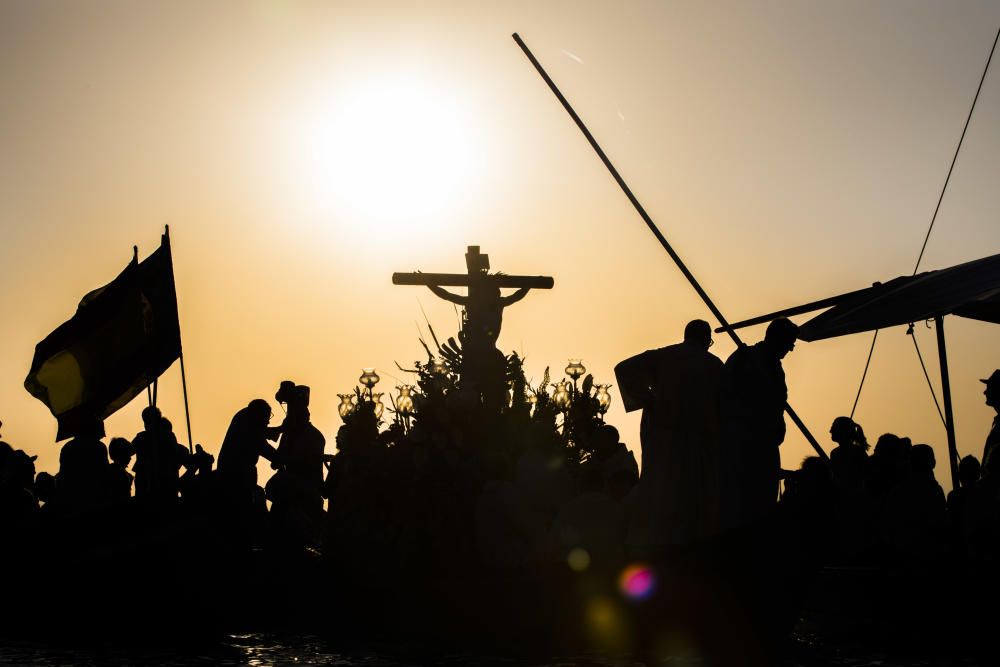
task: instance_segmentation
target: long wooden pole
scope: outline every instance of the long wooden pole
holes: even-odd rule
[[[943,316],[938,315],[935,319],[942,387],[949,458],[953,489],[959,489],[958,465],[959,457],[957,448],[953,410],[946,350],[946,345],[943,324]]]
[[[688,268],[660,231],[576,112],[518,34],[514,33],[512,37],[582,132],[642,219],[653,234],[721,325],[737,345],[741,347],[745,345]],[[829,457],[786,401],[785,410],[819,456],[825,460]]]

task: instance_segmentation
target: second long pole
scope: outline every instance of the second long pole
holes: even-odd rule
[[[719,323],[726,331],[737,346],[741,347],[745,345],[720,311],[650,217],[601,147],[573,108],[518,34],[514,33],[513,38],[576,124],[611,174],[644,222],[686,278]],[[787,401],[784,409],[806,439],[821,458],[828,461],[828,456]]]

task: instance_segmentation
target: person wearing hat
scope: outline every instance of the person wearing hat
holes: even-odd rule
[[[982,471],[984,475],[1000,473],[1000,369],[993,372],[989,378],[980,380],[986,385],[984,392],[986,405],[990,406],[998,413],[994,420],[986,441],[982,461]]]
[[[288,546],[310,546],[318,543],[323,510],[323,460],[325,449],[325,438],[311,422],[309,410],[310,390],[307,386],[284,380],[274,398],[287,406],[287,415],[281,426],[281,434],[273,467],[279,470],[265,486],[268,498],[272,501],[271,512],[272,521]]]

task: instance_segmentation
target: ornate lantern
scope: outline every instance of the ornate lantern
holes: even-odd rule
[[[363,372],[358,381],[370,391],[379,381],[380,379],[374,368],[362,368]]]
[[[567,408],[570,402],[569,387],[568,382],[564,381],[560,381],[554,385],[554,391],[552,397],[552,401],[555,406],[561,410]]]
[[[608,391],[612,385],[608,384],[599,384],[595,385],[596,391],[595,398],[597,399],[599,411],[602,416],[607,412],[610,407],[611,401],[611,397]]]
[[[338,412],[341,418],[345,419],[354,412],[356,406],[354,402],[355,394],[337,394],[337,395],[341,402],[338,406]]]
[[[376,418],[381,418],[384,408],[385,407],[380,398],[385,394],[381,393],[377,393],[372,395],[372,401],[374,404],[374,410]]]
[[[448,370],[446,363],[440,358],[436,358],[431,361],[430,366],[430,372],[437,376],[443,376],[447,374]]]
[[[581,359],[568,359],[569,363],[565,369],[566,374],[573,379],[574,383],[578,380],[579,377],[583,376],[586,371]]]
[[[413,387],[405,384],[395,387],[399,392],[399,396],[396,402],[396,408],[399,414],[404,417],[408,417],[413,413],[414,407],[413,399],[411,394]]]

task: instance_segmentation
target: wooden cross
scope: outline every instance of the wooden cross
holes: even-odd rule
[[[452,286],[469,286],[474,281],[485,281],[502,288],[517,288],[550,289],[555,285],[552,277],[542,276],[491,275],[486,273],[489,268],[489,258],[487,254],[481,254],[478,246],[468,246],[466,257],[468,273],[464,274],[432,273],[393,273],[391,282],[395,285]]]

